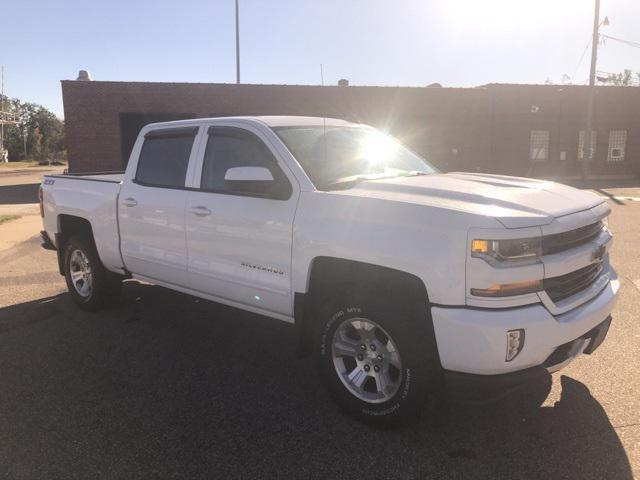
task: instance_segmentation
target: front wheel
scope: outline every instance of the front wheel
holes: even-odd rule
[[[316,360],[324,383],[339,405],[349,413],[367,422],[379,425],[405,423],[414,419],[430,406],[430,401],[438,394],[441,387],[440,372],[435,344],[426,309],[412,311],[405,306],[395,307],[373,299],[354,299],[332,302],[319,312],[319,327],[316,342]]]
[[[92,242],[83,237],[74,236],[65,243],[64,250],[64,272],[68,289],[75,303],[84,310],[93,311],[103,308],[117,299],[121,288],[121,281],[119,277],[106,269],[100,260],[95,247]]]

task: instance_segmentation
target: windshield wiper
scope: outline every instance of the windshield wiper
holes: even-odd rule
[[[364,181],[372,181],[387,178],[394,178],[400,175],[397,174],[388,175],[382,174],[368,174],[352,175],[339,178],[332,182],[322,185],[321,190],[349,189],[358,184]]]
[[[413,171],[402,174],[401,173],[390,175],[371,176],[367,175],[353,176],[343,178],[327,184],[321,185],[319,189],[324,191],[331,190],[344,190],[352,188],[356,185],[364,181],[374,181],[384,179],[417,176],[429,175],[429,173],[418,171]]]
[[[363,176],[359,176],[354,178],[349,176],[347,179],[342,179],[329,183],[321,185],[319,189],[324,191],[333,190],[344,190],[349,189],[362,182],[363,181],[370,180],[372,179]]]

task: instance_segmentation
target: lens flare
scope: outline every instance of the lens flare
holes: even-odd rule
[[[360,156],[367,161],[371,167],[379,166],[384,164],[397,153],[398,147],[397,143],[393,141],[385,135],[376,132],[366,136],[366,138],[360,145]]]

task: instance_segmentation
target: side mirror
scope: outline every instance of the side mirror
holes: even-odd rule
[[[250,166],[245,167],[235,167],[227,169],[224,179],[225,181],[236,182],[267,182],[274,181],[274,178],[270,170],[264,167]]]
[[[264,167],[250,166],[245,167],[235,167],[227,169],[224,179],[225,189],[240,194],[270,198],[289,198],[282,190],[282,182],[276,182],[270,170]]]

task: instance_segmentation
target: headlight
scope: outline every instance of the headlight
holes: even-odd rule
[[[518,260],[535,258],[541,255],[542,247],[542,240],[540,236],[531,238],[500,240],[490,240],[476,239],[472,240],[471,253],[473,257],[486,259],[491,258],[500,261]]]

